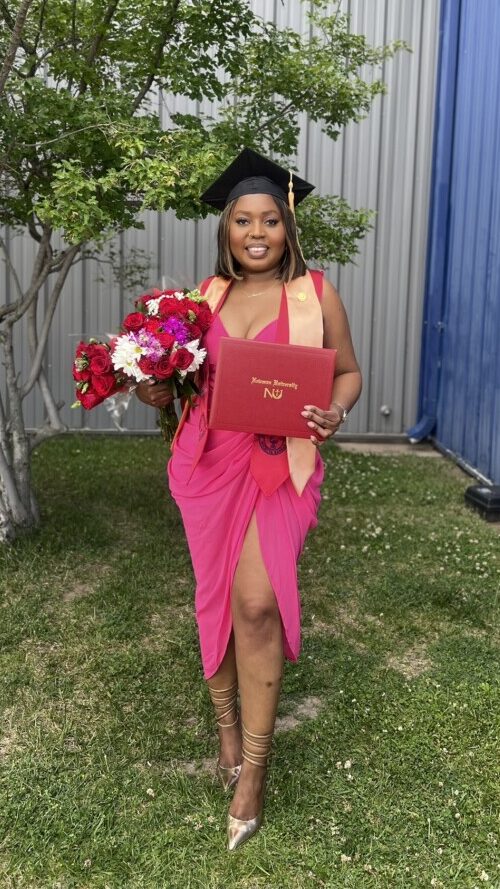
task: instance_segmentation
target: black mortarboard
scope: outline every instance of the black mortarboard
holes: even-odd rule
[[[249,148],[245,148],[216,180],[208,188],[201,197],[202,201],[221,211],[229,201],[247,194],[270,194],[289,202],[291,209],[308,195],[315,187],[299,177],[292,171],[287,170]],[[293,201],[288,200],[291,179],[293,190]]]

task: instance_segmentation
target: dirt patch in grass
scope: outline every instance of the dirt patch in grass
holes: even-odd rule
[[[427,652],[427,647],[426,643],[419,643],[412,646],[401,653],[388,656],[386,660],[386,666],[400,673],[407,679],[413,679],[418,677],[432,668],[433,663]]]
[[[2,721],[4,724],[4,733],[0,737],[0,761],[5,758],[16,748],[17,734],[12,722],[13,716],[13,709],[6,709],[3,714]]]
[[[70,603],[85,598],[93,593],[99,584],[100,580],[106,578],[112,571],[112,565],[100,562],[93,562],[86,565],[86,573],[93,578],[93,582],[89,583],[81,580],[80,578],[70,579],[65,584],[65,588],[62,597],[63,602]]]
[[[191,605],[184,605],[178,606],[169,604],[164,606],[160,611],[156,611],[151,614],[149,621],[151,631],[141,638],[141,646],[152,651],[161,651],[167,645],[181,645],[177,632],[181,623],[194,620]]]
[[[77,582],[64,592],[62,597],[63,601],[67,603],[84,598],[93,592],[93,588],[90,584]]]
[[[190,777],[197,777],[207,775],[215,776],[216,767],[216,759],[214,758],[208,757],[198,761],[194,760],[184,761],[175,761],[171,763],[171,768],[182,772]]]
[[[285,715],[277,717],[275,729],[276,733],[292,730],[298,727],[304,720],[317,718],[322,705],[321,699],[313,696],[308,696],[297,702],[294,712]]]

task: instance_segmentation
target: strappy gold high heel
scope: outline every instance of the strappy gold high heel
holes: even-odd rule
[[[242,724],[242,758],[255,765],[265,769],[267,765],[273,737],[273,732],[261,735],[251,732]],[[238,819],[228,814],[227,824],[228,846],[229,851],[233,851],[253,836],[260,828],[262,821],[262,809],[254,818],[247,820]]]
[[[237,706],[237,680],[229,688],[223,689],[215,689],[209,686],[209,693],[215,710],[217,725],[222,728],[227,728],[236,725],[238,721]],[[241,771],[241,764],[231,767],[223,767],[218,760],[216,770],[224,790],[227,791],[236,785]],[[234,720],[228,723],[223,720],[233,715],[234,712],[235,716]]]

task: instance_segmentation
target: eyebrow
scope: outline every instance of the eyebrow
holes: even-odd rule
[[[278,208],[273,208],[263,211],[259,214],[257,214],[252,211],[248,210],[240,209],[235,210],[235,215],[240,214],[251,216],[254,215],[266,216],[270,214],[274,213],[278,216],[280,215]]]

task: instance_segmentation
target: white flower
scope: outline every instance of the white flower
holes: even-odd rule
[[[341,863],[344,864],[350,863],[352,859],[351,856],[342,853],[340,857]]]
[[[343,768],[347,770],[350,770],[352,767],[352,761],[350,760],[346,760],[344,763]]]
[[[185,348],[193,354],[193,360],[191,364],[187,369],[187,372],[189,372],[197,370],[203,362],[206,356],[207,352],[204,348],[199,349],[199,339],[186,343]]]
[[[147,310],[147,314],[151,316],[156,316],[159,311],[159,305],[163,297],[157,297],[159,298],[154,298],[147,301],[146,306]]]
[[[480,875],[480,880],[484,882],[490,881],[489,880],[489,875],[483,869]]]
[[[147,788],[146,792],[148,796],[153,797],[155,796],[154,790],[151,788]]]
[[[126,334],[117,338],[111,358],[113,366],[117,370],[123,370],[127,376],[131,376],[139,382],[149,379],[148,375],[142,372],[138,365],[139,360],[146,350],[136,342],[130,338],[130,335]]]

